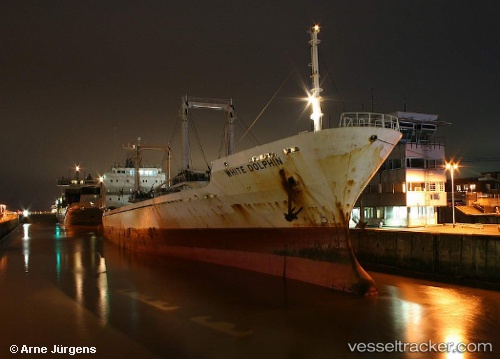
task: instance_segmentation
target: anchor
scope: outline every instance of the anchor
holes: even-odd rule
[[[294,219],[298,219],[298,216],[297,216],[301,211],[304,208],[302,207],[301,207],[295,212],[294,213],[295,207],[291,208],[291,204],[289,202],[289,206],[288,213],[285,214],[285,219],[290,222],[294,220]]]
[[[292,195],[293,187],[297,185],[296,180],[292,177],[288,177],[286,184],[287,182],[288,203],[288,213],[284,214],[286,220],[290,222],[296,219],[298,219],[298,214],[302,211],[303,207],[301,207],[296,211],[295,212],[295,207],[292,207]]]

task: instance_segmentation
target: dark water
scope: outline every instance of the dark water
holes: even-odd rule
[[[375,273],[371,273],[377,283],[379,295],[375,297],[358,297],[339,293],[323,288],[254,273],[206,264],[141,255],[125,251],[107,242],[93,229],[72,230],[54,225],[24,224],[4,239],[0,250],[0,358],[21,356],[20,351],[47,349],[48,354],[31,354],[30,357],[72,357],[69,346],[94,352],[75,357],[103,358],[358,358],[374,356],[380,358],[465,358],[500,357],[500,293],[491,291]],[[440,342],[468,343],[471,352],[438,353]],[[349,346],[364,342],[364,351],[351,352]],[[67,354],[49,354],[55,346]],[[19,353],[10,354],[11,345],[16,345]]]

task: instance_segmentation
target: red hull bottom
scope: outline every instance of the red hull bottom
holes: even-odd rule
[[[351,293],[364,295],[376,293],[375,284],[371,277],[364,271],[353,254],[346,229],[325,228],[261,229],[171,229],[165,230],[153,229],[141,230],[104,227],[104,236],[116,244],[128,249],[144,253],[181,258],[239,268],[305,282]]]

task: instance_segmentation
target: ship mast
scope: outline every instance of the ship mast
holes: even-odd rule
[[[321,41],[317,37],[318,32],[319,34],[320,29],[318,25],[315,25],[310,29],[311,39],[309,42],[311,46],[311,70],[312,68],[311,78],[313,87],[309,96],[309,101],[312,107],[312,113],[310,118],[313,120],[314,132],[322,130],[322,113],[320,104],[321,100],[320,93],[323,90],[320,88],[319,77],[318,50],[318,45]]]

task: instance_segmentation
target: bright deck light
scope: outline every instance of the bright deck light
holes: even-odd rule
[[[312,107],[312,113],[310,117],[313,120],[320,119],[323,114],[321,110],[320,102],[320,98],[312,95],[309,95],[308,100]]]
[[[446,170],[450,170],[451,175],[451,179],[452,203],[452,222],[453,228],[454,228],[456,224],[455,217],[455,201],[454,194],[455,190],[454,185],[454,171],[458,169],[458,163],[456,163],[452,161],[453,162],[447,162],[445,166]]]

